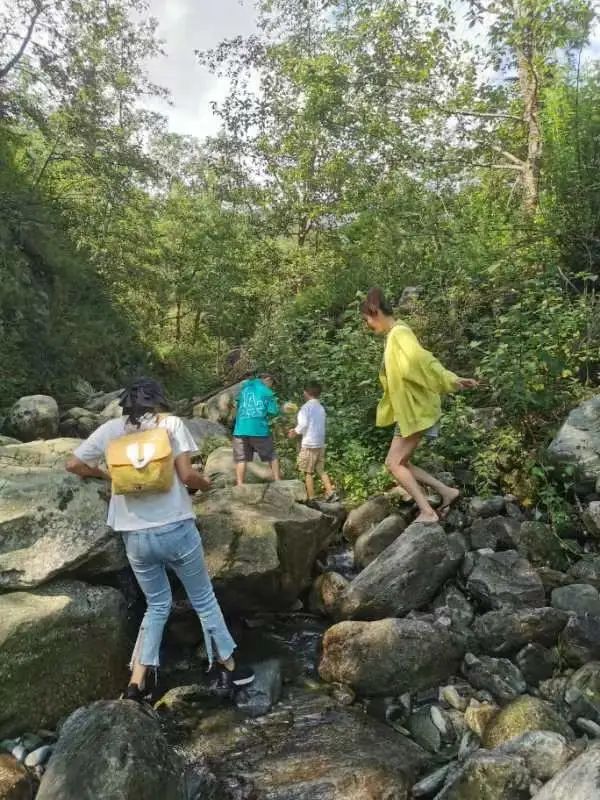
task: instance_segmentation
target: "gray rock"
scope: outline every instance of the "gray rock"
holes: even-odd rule
[[[208,570],[225,613],[258,610],[281,610],[292,607],[302,592],[310,586],[314,564],[319,553],[326,549],[334,534],[336,521],[297,501],[306,496],[303,485],[298,481],[282,481],[263,485],[253,484],[212,491],[194,498],[194,508],[202,537]]]
[[[600,725],[594,721],[584,718],[579,717],[575,720],[575,724],[577,728],[585,734],[591,737],[600,739]]]
[[[492,517],[500,514],[504,511],[505,505],[505,501],[504,497],[498,496],[492,496],[494,497],[486,498],[475,497],[470,501],[469,508],[470,514],[474,517]]]
[[[35,730],[52,725],[79,705],[104,696],[114,696],[119,693],[126,678],[126,669],[131,647],[127,632],[126,606],[122,595],[113,588],[86,585],[78,582],[59,582],[28,592],[0,594],[0,734],[8,737],[25,729]]]
[[[551,602],[553,607],[578,615],[590,614],[594,616],[600,616],[600,595],[597,589],[590,585],[586,584],[573,584],[553,590],[551,597]]]
[[[59,416],[58,406],[54,398],[44,395],[31,395],[19,399],[12,407],[9,412],[7,422],[8,432],[22,442],[27,442],[39,439],[52,439],[58,436]]]
[[[235,404],[237,397],[244,382],[241,381],[195,403],[193,407],[193,413],[194,417],[204,418],[214,422],[228,425],[232,423],[235,416]]]
[[[342,622],[328,629],[323,640],[323,649],[319,670],[321,677],[327,682],[348,684],[362,695],[390,695],[427,688],[441,683],[456,672],[464,652],[464,643],[460,637],[424,621],[387,619],[374,622]]]
[[[223,444],[210,451],[206,458],[204,470],[216,489],[222,489],[234,487],[236,482],[234,457],[231,445]],[[265,484],[272,482],[272,472],[269,464],[257,461],[247,463],[246,478],[246,484]],[[297,500],[306,501],[306,493]]]
[[[25,765],[32,768],[37,766],[44,765],[50,757],[53,751],[53,746],[49,745],[44,745],[29,753],[25,759]]]
[[[489,691],[492,695],[502,701],[507,702],[524,693],[527,688],[525,681],[519,669],[507,659],[500,659],[487,656],[477,657],[469,652],[465,657],[462,667],[463,674],[470,684],[476,688]]]
[[[434,723],[431,716],[431,711],[429,707],[423,707],[414,712],[409,719],[407,726],[414,741],[425,749],[433,753],[439,752],[442,746],[442,737],[440,731]]]
[[[573,733],[567,722],[553,705],[538,698],[528,695],[522,695],[511,702],[495,716],[485,730],[483,741],[485,747],[491,749],[498,747],[531,731],[552,731],[560,734],[570,741],[574,738]]]
[[[183,417],[182,421],[194,440],[201,455],[206,458],[219,447],[229,447],[230,437],[228,430],[222,425],[217,422],[213,422],[209,420],[194,417],[190,418]]]
[[[554,646],[568,619],[568,613],[553,608],[542,607],[538,608],[509,609],[489,612],[476,619],[473,625],[473,630],[483,651],[495,655],[504,655],[513,653],[529,643],[535,643],[546,646]]]
[[[516,542],[516,548],[519,553],[536,565],[547,565],[558,570],[564,570],[568,565],[568,560],[560,539],[549,526],[537,521],[526,521],[516,530],[513,536]]]
[[[543,681],[551,678],[558,664],[558,660],[555,652],[551,651],[539,644],[532,643],[525,646],[515,657],[515,661],[528,685],[533,686],[537,686]]]
[[[461,694],[455,685],[447,685],[449,686],[440,687],[439,694],[441,700],[445,702],[452,708],[461,712],[465,711],[468,705],[468,698]]]
[[[325,572],[317,577],[312,585],[309,597],[309,607],[314,613],[318,613],[336,620],[340,618],[340,605],[341,599],[349,584],[349,581],[341,575],[335,572]]]
[[[541,580],[529,562],[514,551],[496,553],[476,553],[475,565],[468,578],[467,589],[483,606],[489,609],[498,609],[505,606],[514,608],[523,606],[540,607],[545,606],[545,592]]]
[[[343,534],[349,542],[353,543],[358,539],[360,535],[367,532],[381,522],[392,513],[393,508],[389,499],[382,495],[372,498],[358,507],[350,511],[343,527]]]
[[[600,538],[600,501],[596,500],[591,502],[590,502],[587,508],[582,515],[582,520],[589,534],[596,538]]]
[[[255,680],[253,684],[236,692],[235,699],[235,704],[237,708],[249,716],[254,718],[267,714],[280,699],[282,688],[282,675],[280,662],[274,658],[254,666]]]
[[[448,775],[451,765],[446,765],[439,768],[422,779],[412,787],[412,798],[428,797],[432,795],[442,787]]]
[[[515,535],[518,533],[520,526],[519,522],[504,516],[495,516],[487,518],[479,518],[475,520],[469,531],[469,539],[471,544],[471,548],[477,550],[485,548],[489,548],[493,550],[502,549],[515,549]]]
[[[565,573],[547,566],[542,565],[537,567],[537,572],[542,581],[545,590],[548,596],[556,588],[572,583],[574,581]]]
[[[40,786],[37,800],[96,800],[101,797],[107,800],[186,800],[183,762],[169,747],[161,731],[156,715],[131,701],[102,701],[80,709],[70,716],[62,727],[59,739]]]
[[[549,448],[549,454],[554,461],[562,465],[573,465],[577,466],[585,478],[596,481],[600,478],[600,394],[585,402],[571,412]]]
[[[27,750],[22,744],[18,744],[13,748],[12,753],[13,757],[19,762],[24,763],[27,756]]]
[[[373,528],[360,535],[354,543],[354,558],[356,566],[361,570],[366,567],[405,531],[407,524],[403,517],[399,515],[391,515],[383,520]]]
[[[531,731],[504,744],[492,752],[507,755],[517,755],[523,759],[532,777],[545,781],[549,780],[568,763],[573,754],[573,748],[568,743],[564,736],[552,731]]]
[[[581,717],[589,718],[600,724],[600,661],[592,661],[585,664],[569,677],[564,688],[564,700],[569,709],[569,719]]]
[[[414,609],[419,609],[432,600],[444,582],[456,572],[465,553],[465,544],[459,533],[447,536],[439,526],[415,523],[363,570],[350,584],[342,599],[341,609],[344,617],[360,619],[378,619],[388,616],[402,616]]]
[[[458,752],[458,761],[463,762],[480,749],[480,739],[474,731],[470,730],[466,730],[461,739]]]
[[[536,800],[597,800],[600,783],[600,745],[594,745],[589,748],[555,775],[536,795]]]
[[[530,775],[522,759],[515,756],[480,751],[467,760],[457,775],[451,775],[442,791],[436,796],[436,800],[470,800],[474,798],[480,800],[529,800]]]
[[[440,611],[447,614],[450,618],[454,627],[459,628],[468,628],[472,623],[475,615],[472,606],[459,589],[452,584],[448,584],[434,600],[433,606],[436,611]]]
[[[103,481],[83,481],[65,472],[63,465],[66,456],[72,452],[78,441],[68,439],[9,446],[0,449],[0,590],[6,591],[33,588],[58,576],[73,576],[87,579],[125,568],[127,561],[121,538],[106,526],[107,486]]]
[[[590,661],[600,660],[600,617],[587,616],[572,616],[562,632],[559,640],[565,660],[572,666],[579,667]]]
[[[569,576],[577,583],[583,583],[591,585],[600,591],[600,554],[595,556],[585,557],[573,564],[568,571]]]

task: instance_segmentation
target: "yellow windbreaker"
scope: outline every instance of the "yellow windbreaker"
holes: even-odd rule
[[[426,430],[436,424],[441,416],[441,395],[457,390],[458,377],[447,369],[428,351],[421,346],[412,330],[403,323],[396,323],[387,336],[385,348],[383,365],[379,376],[384,392],[377,409],[376,426],[382,427],[397,423],[401,433],[405,437],[417,432]]]

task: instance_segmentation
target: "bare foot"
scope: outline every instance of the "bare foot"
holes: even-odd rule
[[[441,495],[442,499],[442,503],[438,510],[439,514],[442,519],[447,516],[453,503],[457,500],[460,495],[460,491],[455,488],[449,488],[447,492],[445,492]]]
[[[430,513],[422,513],[417,516],[414,521],[420,523],[435,523],[439,522],[439,518],[437,514],[433,511]]]

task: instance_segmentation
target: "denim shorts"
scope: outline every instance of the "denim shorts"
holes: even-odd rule
[[[428,440],[432,441],[436,440],[439,436],[439,424],[435,424],[429,428],[424,431],[424,435]],[[399,424],[397,423],[394,429],[393,438],[403,438],[402,435]]]

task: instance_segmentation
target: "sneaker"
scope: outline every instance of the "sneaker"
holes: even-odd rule
[[[210,683],[210,687],[212,692],[219,697],[226,698],[231,698],[236,689],[249,686],[255,681],[255,675],[252,669],[245,667],[237,667],[232,671],[220,664],[215,664],[211,670],[212,676]]]
[[[254,683],[255,679],[255,672],[249,667],[240,666],[234,669],[233,673],[230,673],[232,677],[232,682],[235,687],[246,687]]]
[[[137,684],[132,683],[127,686],[127,688],[123,694],[122,693],[121,699],[134,701],[135,702],[142,703],[146,702],[146,697],[145,692],[141,690]]]

